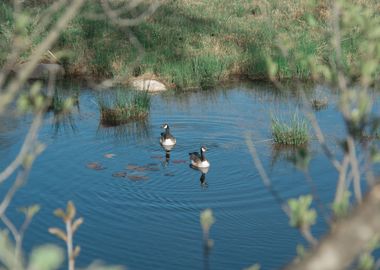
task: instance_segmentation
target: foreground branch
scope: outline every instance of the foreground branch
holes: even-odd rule
[[[368,194],[361,205],[359,205],[349,218],[336,224],[328,236],[321,240],[319,245],[312,251],[310,255],[301,261],[295,261],[285,268],[289,270],[336,270],[345,269],[351,265],[361,252],[365,251],[369,243],[376,235],[380,230],[380,184],[376,184]]]

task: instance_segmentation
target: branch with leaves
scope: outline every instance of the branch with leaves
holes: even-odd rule
[[[66,243],[68,259],[68,270],[75,270],[75,258],[79,255],[80,251],[80,247],[78,245],[74,247],[73,241],[73,237],[75,233],[79,227],[84,221],[82,217],[75,219],[76,211],[75,205],[70,201],[67,204],[66,211],[59,209],[55,210],[54,214],[61,219],[65,225],[66,232],[58,228],[49,228],[49,232],[62,240]]]

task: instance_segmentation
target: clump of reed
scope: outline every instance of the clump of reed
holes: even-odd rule
[[[104,93],[98,96],[97,100],[100,113],[100,121],[102,125],[107,126],[115,126],[133,121],[145,119],[148,116],[150,108],[150,97],[147,91],[118,90],[111,93]]]
[[[296,146],[306,144],[309,140],[309,130],[307,122],[299,116],[297,112],[295,112],[289,122],[281,119],[276,116],[272,116],[272,125],[271,125],[273,141],[277,144],[288,145],[292,145]]]

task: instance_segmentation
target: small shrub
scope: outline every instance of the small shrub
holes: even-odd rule
[[[150,105],[150,97],[147,91],[125,91],[119,90],[111,94],[110,93],[101,95],[98,98],[98,104],[100,112],[100,120],[102,125],[109,126],[114,126],[126,123],[132,121],[143,119],[147,117],[149,113]]]
[[[293,145],[301,145],[307,143],[309,139],[308,126],[304,119],[300,119],[296,112],[289,123],[283,121],[276,117],[272,117],[272,133],[273,139],[276,144]]]

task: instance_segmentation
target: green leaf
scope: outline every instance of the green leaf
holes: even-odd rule
[[[74,258],[78,256],[81,250],[80,246],[77,245],[74,250],[73,253]]]
[[[202,227],[204,231],[208,231],[213,224],[215,223],[215,219],[214,219],[212,210],[210,209],[205,209],[207,210],[202,211],[200,215],[200,222]]]
[[[77,219],[76,219],[72,226],[72,229],[74,233],[84,221],[84,220],[83,218],[79,218]]]
[[[333,203],[332,208],[334,214],[337,218],[341,218],[347,216],[349,212],[350,206],[350,201],[351,193],[347,190],[345,191],[344,192],[343,197],[341,201]]]
[[[27,95],[22,95],[18,98],[17,103],[17,108],[19,112],[25,112],[29,109],[30,105],[29,99]]]
[[[297,257],[302,260],[305,256],[307,253],[307,252],[305,248],[302,244],[297,244],[296,249]]]
[[[378,61],[375,59],[371,59],[373,60],[368,60],[364,62],[362,69],[362,76],[365,77],[369,77],[374,73],[378,66]]]
[[[371,29],[369,33],[369,38],[374,38],[372,39],[380,38],[380,27],[375,27],[371,28]]]
[[[6,267],[6,269],[12,269],[16,268],[15,262],[17,262],[21,265],[21,258],[15,258],[15,256],[14,252],[15,248],[13,244],[10,240],[8,236],[8,232],[5,230],[0,230],[0,263]]]
[[[371,253],[366,252],[362,254],[361,254],[359,258],[358,267],[359,270],[371,270],[375,269],[375,260]]]
[[[16,13],[15,20],[15,30],[20,33],[24,33],[26,34],[27,25],[30,23],[30,18],[27,14],[23,13]]]
[[[58,269],[61,265],[63,261],[64,257],[64,254],[62,250],[58,247],[54,245],[51,245],[47,244],[49,245],[44,245],[37,248],[32,251],[30,258],[30,264],[28,268],[28,269],[33,270],[53,270]]]
[[[54,215],[60,218],[65,219],[66,217],[66,215],[64,211],[60,208],[58,210],[57,208],[54,212]]]
[[[307,22],[308,22],[309,26],[313,27],[317,26],[317,22],[313,15],[309,14],[308,14],[306,18]]]
[[[32,165],[34,161],[36,156],[33,154],[29,154],[25,155],[24,159],[22,165],[23,163],[23,167],[27,169],[31,168]]]
[[[260,270],[260,268],[261,268],[259,264],[255,264],[247,268],[244,268],[244,270]]]
[[[266,60],[267,68],[269,77],[272,79],[275,79],[278,71],[278,65],[274,62],[273,61],[271,57],[267,57]]]
[[[300,196],[299,198],[295,199],[290,199],[288,200],[288,204],[290,211],[290,225],[294,227],[300,228],[303,227],[308,227],[314,224],[316,220],[317,214],[315,210],[310,208],[312,201],[312,197],[311,195],[307,195],[305,196]]]
[[[71,201],[70,200],[67,204],[66,213],[66,217],[70,220],[71,220],[75,217],[76,211],[76,209],[74,203]]]
[[[125,268],[121,266],[107,266],[103,265],[98,262],[95,262],[85,269],[86,270],[122,270]]]
[[[36,214],[39,212],[40,208],[41,207],[37,204],[35,204],[27,207],[23,207],[19,208],[19,211],[25,214],[26,217],[30,219]]]
[[[50,233],[61,239],[66,242],[67,241],[67,237],[66,235],[61,229],[57,228],[50,228],[48,229],[49,233]]]

